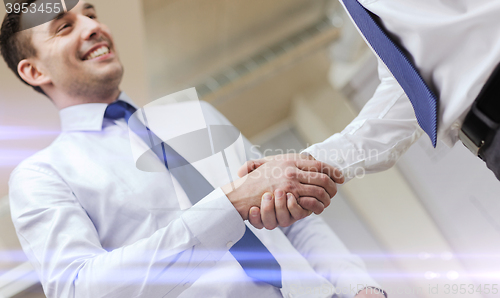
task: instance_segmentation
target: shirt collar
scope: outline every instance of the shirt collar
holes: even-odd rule
[[[61,122],[61,128],[63,132],[76,131],[101,131],[103,126],[104,114],[108,104],[106,103],[88,103],[71,106],[63,109],[59,111]],[[123,92],[121,92],[118,99],[126,102],[137,108],[137,107],[129,97]]]

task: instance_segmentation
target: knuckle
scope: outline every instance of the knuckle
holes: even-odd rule
[[[324,173],[330,177],[334,177],[335,175],[334,171],[332,174],[332,169],[329,167],[324,167],[323,170]]]
[[[322,173],[322,174],[319,175],[319,178],[322,185],[329,185],[330,179],[328,175]]]
[[[319,161],[313,161],[313,167],[319,171],[322,169],[322,163]]]
[[[275,202],[275,206],[280,209],[285,208],[286,204],[285,196],[280,196],[282,197],[276,197]]]
[[[286,178],[293,179],[297,178],[298,174],[296,169],[291,167],[288,167],[286,168],[284,173],[285,173]]]
[[[311,209],[315,207],[315,203],[316,199],[312,198],[311,198],[305,197],[307,198],[301,198],[299,205],[304,209]]]
[[[292,192],[296,190],[296,186],[294,182],[290,181],[286,181],[284,185],[284,188],[285,192]]]
[[[324,189],[323,190],[323,196],[325,200],[329,201],[331,198],[331,197],[328,191]]]
[[[319,187],[315,187],[314,190],[314,196],[318,199],[324,198],[325,193],[324,189],[323,189]]]

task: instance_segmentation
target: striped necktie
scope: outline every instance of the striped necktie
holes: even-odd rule
[[[380,58],[386,65],[403,89],[410,100],[415,112],[418,123],[430,138],[434,147],[436,147],[437,141],[437,115],[438,101],[436,96],[424,81],[411,61],[405,54],[405,51],[396,44],[389,36],[381,25],[376,21],[376,16],[367,10],[356,0],[342,0],[345,6],[354,21],[366,39]]]

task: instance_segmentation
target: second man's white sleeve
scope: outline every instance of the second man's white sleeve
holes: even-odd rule
[[[341,169],[346,177],[347,181],[358,175],[383,171],[393,166],[399,157],[422,135],[422,131],[417,122],[412,105],[403,90],[381,61],[379,61],[379,74],[381,82],[373,95],[356,118],[341,132],[333,135],[324,141],[313,145],[303,151],[316,159]]]

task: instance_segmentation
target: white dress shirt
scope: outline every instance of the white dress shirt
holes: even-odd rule
[[[123,119],[115,120],[103,119],[106,104],[92,103],[74,106],[61,110],[62,133],[49,147],[22,162],[13,172],[9,183],[12,218],[23,248],[38,273],[47,297],[303,297],[332,297],[335,291],[342,297],[352,297],[363,286],[378,286],[367,274],[359,258],[350,254],[340,240],[318,216],[311,216],[287,228],[270,231],[251,229],[270,251],[281,265],[283,288],[279,289],[267,284],[257,283],[250,279],[228,250],[244,233],[245,223],[219,187],[190,208],[182,211],[174,190],[166,183],[168,172],[147,172],[136,169],[130,143],[127,125]],[[231,124],[210,105],[202,103],[204,114],[226,125]],[[123,92],[119,98],[131,102]],[[205,176],[211,172],[199,170]]]
[[[451,148],[458,140],[458,133],[465,117],[480,90],[500,60],[500,26],[498,20],[500,13],[500,1],[492,0],[358,0],[364,7],[379,17],[385,28],[397,38],[402,46],[410,53],[418,70],[428,85],[435,90],[439,98],[438,125],[438,138]],[[381,82],[373,96],[355,119],[340,133],[334,135],[323,142],[310,147],[305,151],[318,159],[339,167],[347,173],[354,174],[355,169],[363,169],[369,173],[384,170],[392,166],[400,155],[404,153],[423,133],[416,121],[413,109],[406,95],[383,62],[379,58],[379,75]]]

